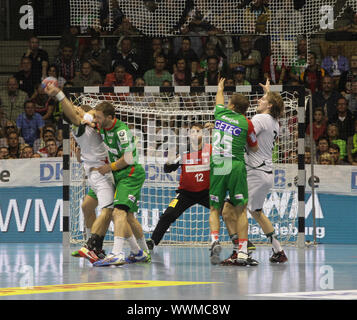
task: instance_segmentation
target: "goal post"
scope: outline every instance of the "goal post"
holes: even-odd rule
[[[144,86],[146,87],[96,87],[64,88],[65,95],[76,105],[87,104],[93,107],[103,101],[111,102],[115,107],[117,117],[128,125],[136,139],[139,160],[146,172],[146,179],[143,187],[139,209],[136,215],[143,228],[146,238],[149,238],[161,215],[175,196],[179,180],[180,170],[169,174],[163,172],[163,165],[169,156],[184,149],[188,138],[188,127],[197,121],[205,125],[214,123],[214,109],[217,86],[192,87],[188,86],[162,87]],[[272,222],[279,239],[285,244],[293,244],[303,248],[305,244],[305,164],[304,158],[305,116],[305,89],[301,86],[272,85],[270,90],[279,92],[283,98],[285,107],[284,115],[280,120],[281,127],[274,156],[274,182],[265,202],[263,209]],[[88,187],[82,166],[77,161],[73,152],[75,143],[69,132],[69,126],[65,126],[68,139],[64,140],[64,164],[63,185],[65,206],[63,216],[64,243],[79,243],[84,241],[84,224],[81,208],[81,202],[88,190]],[[189,245],[209,244],[209,210],[199,205],[195,205],[187,210],[170,228],[163,239],[162,244]],[[238,92],[247,96],[251,102],[246,117],[251,118],[255,113],[258,99],[264,94],[261,86],[243,86],[225,87],[224,94],[226,103],[233,92]],[[249,239],[256,243],[265,243],[266,238],[260,227],[248,213],[249,227]],[[224,223],[221,219],[221,230],[222,242],[230,240]],[[111,225],[104,241],[113,241],[113,226]],[[207,129],[204,136],[209,139],[209,129]]]

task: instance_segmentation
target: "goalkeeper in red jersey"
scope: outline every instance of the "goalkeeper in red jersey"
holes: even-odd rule
[[[190,131],[190,150],[177,157],[175,161],[171,162],[167,162],[164,166],[164,172],[169,173],[175,171],[181,166],[181,173],[179,186],[177,192],[177,196],[170,203],[168,207],[161,216],[157,225],[151,237],[147,242],[148,248],[152,250],[154,246],[159,244],[171,224],[177,220],[182,214],[186,210],[195,204],[199,204],[209,209],[209,185],[211,145],[204,142],[203,127],[201,124],[192,124]]]

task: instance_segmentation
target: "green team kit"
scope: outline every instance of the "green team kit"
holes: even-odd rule
[[[215,122],[212,139],[212,153],[210,167],[210,205],[217,209],[221,209],[228,191],[231,201],[234,206],[241,205],[245,205],[248,201],[248,195],[247,176],[244,158],[245,147],[248,142],[248,146],[255,146],[257,143],[253,125],[245,116],[232,110],[226,108],[222,105],[216,105],[214,114]]]
[[[212,138],[212,153],[210,167],[210,205],[218,209],[222,208],[227,191],[233,205],[245,205],[248,201],[248,190],[244,157],[245,148],[246,144],[253,146],[257,144],[254,128],[251,122],[243,115],[226,108],[222,105],[215,106],[215,125]],[[146,177],[144,168],[137,162],[136,155],[135,138],[129,129],[126,124],[117,119],[112,128],[99,130],[107,148],[110,162],[114,162],[121,158],[125,152],[132,152],[135,163],[121,170],[113,172],[116,189],[114,200],[114,205],[124,205],[128,207],[130,212],[137,212],[141,193],[141,189]],[[90,191],[89,195],[96,199],[95,194]]]
[[[112,128],[106,129],[101,129],[100,133],[107,148],[109,159],[110,162],[114,162],[120,159],[127,152],[131,152],[135,161],[133,165],[128,165],[127,167],[117,171],[113,171],[113,175],[116,189],[114,197],[114,206],[118,205],[127,206],[129,212],[138,212],[138,205],[141,195],[141,189],[146,177],[144,169],[137,161],[135,142],[135,138],[126,124],[121,121],[116,119]]]

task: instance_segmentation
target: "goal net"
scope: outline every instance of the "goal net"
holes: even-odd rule
[[[75,105],[88,104],[94,107],[102,101],[109,101],[115,106],[117,117],[128,125],[136,139],[139,161],[146,171],[146,179],[143,187],[139,209],[136,215],[143,228],[146,237],[149,238],[160,217],[176,194],[180,175],[180,167],[176,172],[164,173],[163,166],[168,159],[187,149],[189,128],[194,123],[201,123],[204,127],[204,140],[210,144],[210,128],[214,123],[214,113],[216,87],[124,87],[104,88],[100,87],[70,88],[70,97]],[[282,91],[282,86],[272,86],[279,89],[285,103],[285,112],[280,121],[281,128],[274,153],[274,183],[264,205],[264,211],[271,221],[280,240],[285,243],[295,243],[298,232],[297,225],[298,207],[296,178],[298,170],[297,164],[298,146],[298,94],[292,90]],[[195,205],[183,213],[170,228],[163,239],[162,243],[171,244],[205,244],[209,242],[209,210],[199,205]],[[70,237],[72,243],[83,241],[85,236],[81,202],[88,189],[84,173],[74,154],[75,142],[71,137],[70,177]],[[251,118],[255,113],[258,100],[262,95],[261,89],[254,91],[252,86],[225,87],[225,101],[234,91],[243,93],[249,98],[251,106],[246,117]],[[259,225],[249,216],[249,239],[257,243],[267,241]],[[221,219],[221,241],[230,241],[224,223]],[[105,241],[113,241],[113,225],[110,225]]]
[[[256,1],[248,0],[183,0],[179,1],[167,0],[70,0],[71,16],[71,25],[79,26],[83,28],[89,28],[116,31],[120,30],[119,25],[115,25],[115,16],[125,16],[138,33],[150,37],[166,37],[181,34],[185,34],[194,37],[195,33],[187,32],[189,24],[202,25],[202,30],[197,31],[195,35],[206,35],[204,26],[208,24],[222,36],[227,35],[250,34],[258,36],[270,35],[270,42],[272,63],[283,63],[287,66],[291,66],[296,62],[297,42],[298,37],[305,36],[307,41],[307,51],[310,51],[310,39],[312,34],[335,29],[334,25],[349,8],[357,12],[357,5],[355,0],[320,0],[308,1],[286,0],[260,0]]]

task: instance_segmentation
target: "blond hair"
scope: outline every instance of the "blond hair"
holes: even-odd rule
[[[272,105],[271,110],[270,108],[270,113],[273,118],[278,119],[282,116],[284,108],[284,102],[280,94],[276,92],[269,92],[268,91],[267,96],[268,103]]]

